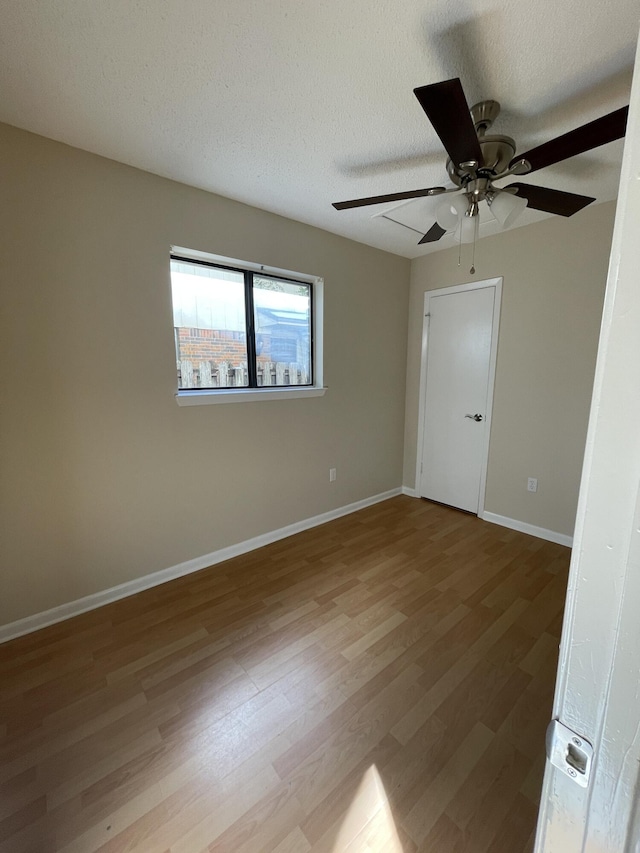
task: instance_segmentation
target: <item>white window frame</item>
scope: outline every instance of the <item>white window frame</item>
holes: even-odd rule
[[[311,285],[313,303],[312,320],[313,326],[312,333],[313,349],[312,353],[313,375],[314,381],[312,385],[251,388],[199,389],[183,390],[178,387],[176,378],[175,398],[178,406],[192,406],[231,403],[288,400],[323,396],[327,390],[323,383],[323,308],[324,282],[321,277],[240,260],[177,246],[170,246],[170,255],[178,255],[186,260],[203,261],[269,275],[297,280]]]

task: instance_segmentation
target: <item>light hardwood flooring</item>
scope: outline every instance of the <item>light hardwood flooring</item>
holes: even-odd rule
[[[550,716],[569,557],[569,549],[495,526],[449,508],[406,497],[398,497],[248,554],[0,646],[0,852],[5,853],[121,853],[133,850],[148,853],[334,853],[370,851],[389,853],[518,853],[531,850],[544,760],[544,730]]]

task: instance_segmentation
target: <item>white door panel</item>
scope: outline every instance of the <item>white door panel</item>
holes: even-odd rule
[[[483,471],[486,463],[489,398],[491,392],[493,327],[495,310],[496,289],[495,285],[430,295],[424,400],[422,470],[420,481],[421,496],[473,512],[478,512]]]

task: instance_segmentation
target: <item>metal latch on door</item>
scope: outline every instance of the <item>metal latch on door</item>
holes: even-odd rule
[[[483,420],[483,416],[481,414],[475,413],[477,414],[465,414],[464,418],[468,418],[473,420],[477,422],[479,422]]]
[[[586,788],[588,786],[593,756],[593,746],[583,737],[570,729],[558,720],[552,720],[547,729],[546,736],[546,751],[547,757],[551,764],[559,769],[571,778],[579,785]]]

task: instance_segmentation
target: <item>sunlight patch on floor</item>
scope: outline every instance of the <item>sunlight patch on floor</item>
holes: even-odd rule
[[[365,773],[339,831],[332,853],[403,853],[388,799],[381,779],[376,767],[372,765]]]

